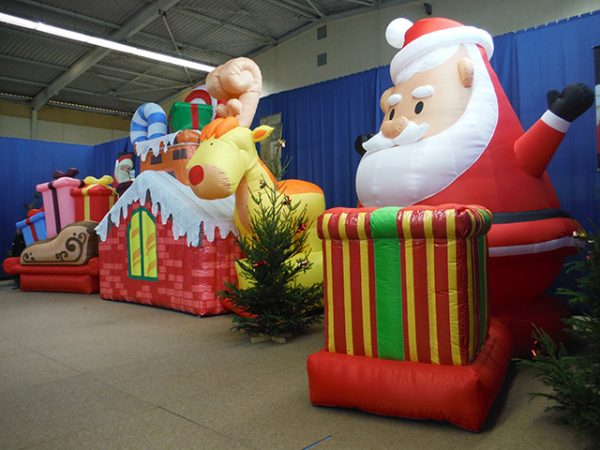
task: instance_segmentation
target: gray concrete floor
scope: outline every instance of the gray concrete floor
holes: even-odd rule
[[[131,304],[102,301],[96,296],[44,293],[22,293],[0,283],[0,449],[301,449],[312,445],[316,449],[562,449],[586,448],[586,443],[560,422],[555,414],[543,412],[548,404],[542,399],[529,400],[527,393],[544,388],[527,372],[513,370],[483,432],[473,434],[447,424],[387,418],[348,410],[314,407],[310,405],[305,364],[307,355],[322,348],[322,334],[319,328],[283,345],[272,343],[251,344],[247,338],[230,332],[231,318],[227,316],[197,318],[186,314]]]

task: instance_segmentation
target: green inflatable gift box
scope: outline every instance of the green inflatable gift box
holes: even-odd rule
[[[211,121],[213,113],[213,107],[209,105],[195,103],[179,102],[175,102],[170,109],[169,122],[171,132],[174,132],[189,129],[200,130]]]

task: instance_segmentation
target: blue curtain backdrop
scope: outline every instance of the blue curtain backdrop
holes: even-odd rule
[[[96,177],[102,176],[106,174],[113,175],[116,156],[123,152],[133,152],[133,147],[128,136],[119,139],[94,146],[93,152],[92,171],[88,175],[92,175]],[[139,173],[139,169],[136,166],[136,173]]]
[[[305,179],[319,184],[325,191],[327,206],[355,206],[357,201],[354,185],[355,174],[359,158],[352,148],[356,135],[377,131],[382,117],[378,105],[379,95],[390,86],[389,65],[342,78],[272,95],[262,99],[259,105],[255,125],[262,116],[282,112],[283,136],[287,143],[284,153],[293,158],[286,177]],[[542,115],[546,108],[546,92],[551,89],[560,90],[569,83],[579,81],[594,86],[593,47],[600,44],[600,14],[592,13],[581,17],[494,38],[496,49],[491,62],[526,130]],[[563,206],[585,225],[592,219],[599,223],[597,187],[595,121],[593,108],[574,123],[550,165],[549,171]]]
[[[378,127],[378,68],[345,77],[269,96],[260,101],[255,120],[255,127],[260,117],[282,112],[283,139],[287,140],[283,158],[290,157],[291,161],[285,178],[297,178],[313,182],[322,187],[325,193],[327,206],[355,206],[357,201],[354,183],[354,176],[360,157],[353,149],[354,140],[357,135],[371,132]]]
[[[15,233],[15,223],[26,218],[26,211],[25,204],[32,203],[36,185],[51,180],[54,170],[65,170],[70,167],[77,167],[81,173],[77,176],[81,178],[90,175],[99,177],[105,174],[112,174],[116,155],[123,151],[134,151],[127,137],[95,146],[69,144],[13,138],[0,138],[0,156],[2,163],[0,167],[0,203],[2,210],[0,217],[0,261],[4,259],[12,243]]]
[[[567,19],[551,24],[504,35],[494,38],[495,52],[491,62],[499,77],[525,129],[531,126],[547,108],[545,98],[547,91],[554,89],[561,91],[566,85],[581,81],[592,88],[595,83],[593,48],[600,45],[600,11],[576,18]],[[600,176],[596,169],[596,154],[597,144],[595,108],[593,107],[574,122],[551,162],[548,171],[561,202],[563,208],[571,213],[588,229],[591,221],[600,225],[600,205],[599,186]]]
[[[328,207],[341,206],[355,206],[357,202],[354,181],[359,158],[353,148],[355,136],[378,130],[382,116],[378,106],[379,95],[390,86],[389,68],[385,66],[338,79],[269,96],[261,100],[258,108],[256,125],[260,117],[282,112],[283,136],[288,142],[283,154],[292,158],[286,177],[305,179],[323,187]],[[600,45],[600,12],[493,38],[496,47],[492,64],[525,128],[531,126],[546,109],[545,93],[551,89],[561,90],[565,85],[578,81],[594,86],[593,48]],[[24,203],[31,201],[37,183],[48,181],[54,169],[75,166],[79,168],[82,176],[112,174],[115,156],[122,151],[133,151],[127,138],[95,146],[83,146],[7,138],[0,138],[0,153],[3,163],[0,168],[0,199],[3,209],[0,221],[0,259],[6,254],[14,235],[14,223],[24,217]],[[550,165],[549,172],[564,208],[587,226],[590,218],[600,225],[598,190],[600,186],[596,165],[596,140],[594,111],[590,110],[574,123]]]

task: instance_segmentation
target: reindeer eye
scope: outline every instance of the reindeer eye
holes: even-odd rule
[[[424,105],[425,104],[421,101],[419,101],[415,106],[414,112],[417,114],[420,114],[422,112]]]
[[[395,114],[395,110],[393,109],[392,109],[389,114],[389,120],[393,120]]]

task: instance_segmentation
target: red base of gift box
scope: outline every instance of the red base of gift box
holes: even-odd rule
[[[512,353],[512,340],[510,332],[496,320],[491,321],[488,339],[473,363],[467,366],[453,366],[381,359],[320,351],[308,357],[308,373],[311,401],[314,405],[353,408],[377,414],[415,419],[429,419],[448,422],[470,431],[480,430],[494,401],[502,386]]]
[[[6,273],[20,275],[20,287],[22,291],[38,291],[65,292],[90,294],[99,292],[99,268],[98,257],[93,257],[86,264],[78,266],[24,265],[19,264],[19,258],[6,258],[3,263],[3,268]]]
[[[556,298],[547,296],[543,296],[538,298],[534,301],[517,306],[511,305],[503,309],[492,310],[492,316],[499,320],[511,331],[514,341],[514,357],[526,358],[531,357],[531,351],[534,346],[533,329],[532,324],[543,330],[555,341],[563,341],[566,337],[564,319],[570,315],[567,307]]]
[[[87,214],[86,215],[85,197],[80,196],[76,197],[75,208],[75,221],[91,221],[100,222],[108,212],[112,206],[114,199],[110,196],[89,196],[87,201],[89,201]]]

